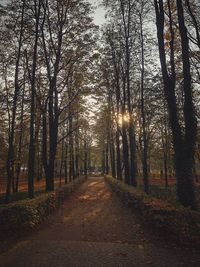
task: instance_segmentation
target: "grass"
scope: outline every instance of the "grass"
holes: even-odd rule
[[[174,185],[172,185],[168,187],[157,185],[150,185],[150,196],[166,201],[176,206],[177,206],[181,205],[178,203],[176,190],[176,186]],[[198,186],[199,187],[195,187],[196,196],[198,205],[200,208],[200,187]],[[137,188],[140,190],[143,190],[143,187],[141,185]]]
[[[23,200],[28,199],[29,199],[28,194],[28,188],[23,186],[23,187],[18,186],[20,191],[16,193],[12,193],[11,195],[11,199],[10,203],[14,203],[14,202]],[[36,181],[35,186],[35,197],[37,197],[44,193],[46,193],[45,188],[45,181],[44,179],[40,181],[41,182]],[[5,204],[5,193],[1,193],[0,196],[0,206]],[[57,179],[55,179],[55,190],[60,188],[59,184],[59,180]],[[63,183],[62,183],[61,187],[68,185]]]

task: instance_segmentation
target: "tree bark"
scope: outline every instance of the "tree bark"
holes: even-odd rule
[[[29,198],[33,198],[34,196],[34,185],[35,165],[35,106],[36,86],[36,77],[37,57],[38,48],[39,30],[39,26],[40,16],[41,10],[42,0],[34,0],[34,9],[35,15],[34,13],[35,19],[35,36],[33,52],[32,65],[32,69],[30,78],[31,88],[31,98],[30,119],[30,137],[29,146],[28,167],[28,192]]]
[[[144,69],[145,65],[144,58],[144,42],[143,27],[142,14],[140,14],[140,29],[141,49],[141,93],[141,109],[142,129],[143,145],[142,154],[143,154],[142,158],[143,172],[144,190],[148,195],[149,193],[149,182],[148,163],[148,143],[146,129],[146,120],[145,107],[144,88]]]
[[[156,15],[157,31],[159,50],[162,73],[163,74],[164,90],[168,106],[169,116],[173,139],[173,143],[175,155],[174,155],[177,184],[177,193],[179,202],[186,207],[196,208],[196,202],[194,190],[192,170],[194,159],[194,151],[196,136],[196,121],[192,96],[192,90],[190,70],[189,49],[189,43],[187,35],[187,29],[185,25],[182,2],[181,0],[177,0],[177,11],[182,52],[183,73],[184,83],[183,87],[184,93],[184,114],[185,132],[183,133],[180,125],[176,100],[175,86],[176,84],[176,75],[174,59],[174,36],[173,25],[170,0],[168,0],[168,6],[171,38],[170,45],[170,60],[171,74],[168,73],[165,48],[164,35],[164,11],[163,0],[154,0]]]
[[[14,149],[13,144],[14,140],[15,124],[16,119],[17,103],[20,89],[19,82],[19,69],[21,56],[22,50],[22,46],[24,31],[24,23],[25,7],[25,3],[26,1],[24,0],[22,3],[21,19],[20,26],[20,31],[19,38],[17,55],[15,69],[15,88],[13,100],[12,117],[10,132],[9,137],[8,151],[7,158],[6,166],[7,170],[7,177],[6,198],[6,203],[10,203],[11,193],[11,188],[13,176],[14,153]]]

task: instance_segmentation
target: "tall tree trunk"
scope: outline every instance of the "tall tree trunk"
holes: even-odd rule
[[[140,29],[141,49],[141,92],[141,111],[142,127],[143,147],[142,151],[143,153],[142,159],[143,171],[144,190],[148,195],[149,191],[149,182],[148,163],[148,143],[146,129],[146,119],[145,108],[144,89],[144,69],[145,65],[144,60],[144,44],[143,25],[142,16],[140,13]]]
[[[129,138],[130,156],[130,185],[134,186],[135,188],[137,185],[137,181],[136,177],[137,171],[136,154],[136,148],[135,131],[133,121],[132,117],[131,116],[129,126]],[[132,116],[132,113],[131,115]]]
[[[132,111],[130,87],[130,46],[129,42],[130,36],[130,32],[129,34],[130,28],[129,30],[130,25],[128,24],[127,34],[126,39],[126,73],[127,93],[128,110],[129,120],[128,130],[129,136],[129,140],[130,160],[130,184],[135,187],[136,185],[137,187],[136,172],[137,174],[136,167],[136,150],[135,135],[134,122],[133,124]]]
[[[48,0],[43,4],[44,14],[43,22],[41,27],[42,33],[42,37],[44,53],[48,79],[49,81],[48,106],[49,124],[49,140],[48,167],[49,167],[47,179],[48,181],[46,186],[48,191],[54,191],[54,181],[55,161],[57,149],[58,134],[59,118],[60,114],[59,105],[59,95],[57,87],[57,83],[58,75],[60,71],[61,53],[63,41],[63,28],[67,19],[68,3],[65,7],[65,3],[61,1],[57,1],[57,9],[54,11],[57,12],[57,23],[58,31],[56,37],[55,35],[56,41],[52,38],[51,33],[52,30],[50,20],[49,2]],[[53,47],[57,49],[52,49],[52,54],[46,50],[48,45],[45,38],[45,28],[44,30],[45,20],[48,25],[48,29]],[[53,67],[52,69],[51,63],[53,63]],[[48,57],[51,54],[51,58]]]
[[[15,69],[15,88],[13,100],[12,117],[9,139],[8,150],[6,167],[7,169],[7,177],[6,198],[6,203],[10,202],[11,194],[11,188],[13,176],[14,153],[14,149],[13,144],[14,140],[15,124],[16,119],[17,103],[20,89],[19,82],[19,70],[21,55],[23,38],[24,30],[24,25],[25,5],[26,0],[23,0],[22,5],[21,17],[19,38],[17,55]]]
[[[103,149],[101,153],[102,163],[102,173],[105,174],[106,173],[105,162],[105,149]]]
[[[87,177],[88,169],[88,152],[87,143],[85,139],[84,142],[84,176]]]
[[[130,176],[129,159],[129,151],[127,135],[126,130],[124,123],[123,122],[122,129],[122,136],[123,152],[123,156],[124,172],[124,179],[126,184],[130,184]]]
[[[43,165],[45,173],[46,185],[46,191],[48,192],[50,187],[49,180],[49,164],[47,156],[47,124],[47,120],[46,118],[47,114],[46,110],[47,108],[46,105],[43,111],[42,118],[42,157]]]
[[[109,174],[109,146],[108,137],[107,139],[105,153],[105,173],[108,174]]]
[[[122,176],[121,161],[121,155],[120,144],[119,129],[118,127],[116,134],[116,163],[117,175],[117,179],[122,180]]]
[[[169,149],[168,146],[168,137],[167,126],[167,122],[165,107],[164,110],[164,118],[161,131],[162,136],[162,140],[163,156],[163,161],[164,171],[165,187],[168,187],[168,152],[169,154],[168,149]]]
[[[115,48],[113,43],[112,36],[109,39],[112,52],[112,57],[114,68],[115,84],[115,88],[116,106],[116,124],[117,126],[115,138],[116,142],[116,169],[117,179],[122,180],[122,169],[121,158],[120,139],[120,117],[120,107],[121,99],[120,84],[119,65],[117,61]]]
[[[66,140],[65,149],[65,159],[64,163],[65,169],[65,184],[67,184],[68,180],[68,144]]]
[[[69,179],[71,183],[72,179],[74,179],[75,174],[74,165],[74,140],[72,131],[73,125],[72,115],[70,115],[69,122],[69,134],[70,132],[69,137]]]
[[[62,174],[63,170],[64,156],[64,142],[65,142],[63,137],[61,148],[61,157],[60,164],[59,179],[59,183],[60,187],[62,183]],[[63,136],[64,138],[64,134],[63,132]]]
[[[21,161],[22,147],[23,135],[24,113],[24,103],[25,87],[25,72],[24,74],[24,84],[22,94],[21,106],[21,110],[20,119],[21,119],[20,124],[20,133],[18,149],[18,155],[17,157],[18,161],[16,169],[16,180],[15,191],[18,192],[19,179],[21,170]]]
[[[79,175],[79,143],[78,134],[78,130],[76,130],[75,139],[75,173],[76,179]],[[78,114],[77,116],[77,124],[78,122]]]
[[[111,165],[112,177],[116,178],[116,173],[115,158],[115,154],[114,143],[112,129],[111,130],[109,139],[110,151],[110,159]]]
[[[197,124],[194,107],[193,100],[192,84],[190,68],[190,57],[189,40],[187,34],[187,29],[185,25],[183,6],[182,0],[177,0],[177,9],[179,28],[181,39],[182,54],[183,72],[184,83],[183,87],[184,91],[184,113],[185,125],[184,148],[184,152],[182,155],[183,157],[180,163],[180,157],[176,158],[177,164],[177,171],[180,172],[177,189],[178,193],[178,197],[181,203],[185,206],[191,206],[192,208],[196,208],[196,200],[194,191],[193,176],[193,168],[194,162],[195,148],[197,129]]]
[[[30,78],[31,86],[31,98],[30,119],[30,135],[29,146],[28,167],[28,192],[29,198],[33,198],[34,196],[34,182],[35,162],[35,105],[36,85],[36,77],[37,57],[38,48],[39,30],[39,25],[41,8],[42,0],[34,0],[35,23],[35,39],[33,55],[32,62],[32,69]]]
[[[165,97],[168,105],[169,117],[173,139],[175,166],[177,182],[177,193],[179,202],[186,207],[196,208],[196,202],[194,190],[192,170],[194,158],[194,151],[196,135],[196,121],[193,103],[190,69],[189,50],[189,43],[187,35],[187,29],[185,26],[184,16],[182,2],[181,0],[176,0],[179,28],[181,40],[182,54],[183,72],[184,84],[183,88],[184,92],[184,115],[185,131],[183,134],[178,117],[178,111],[176,101],[175,85],[176,81],[176,75],[174,57],[174,34],[171,8],[171,4],[169,0],[167,1],[169,14],[170,28],[171,39],[170,46],[170,60],[171,74],[168,73],[165,48],[164,35],[164,21],[165,15],[163,3],[163,0],[154,0],[156,14],[157,32],[159,48],[160,59],[163,77]]]

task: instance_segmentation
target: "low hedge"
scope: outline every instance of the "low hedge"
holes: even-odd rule
[[[59,188],[53,192],[45,193],[38,196],[33,199],[27,199],[21,200],[5,205],[0,206],[0,238],[7,236],[8,237],[14,234],[20,234],[24,232],[28,231],[34,228],[39,225],[43,221],[44,221],[46,217],[59,208],[64,201],[70,194],[70,193],[74,191],[79,184],[86,180],[84,177],[77,179],[70,183],[64,186]]]
[[[182,207],[176,207],[171,204],[170,203],[160,199],[152,197],[139,190],[125,184],[121,181],[117,180],[110,176],[105,176],[105,179],[114,191],[136,210],[141,214],[145,221],[153,227],[162,231],[166,235],[171,237],[177,241],[184,244],[189,243],[196,247],[200,246],[200,213],[196,211],[192,211],[191,209]]]

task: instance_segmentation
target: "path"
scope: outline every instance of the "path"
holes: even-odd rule
[[[109,187],[105,184],[102,178],[90,178],[88,181],[80,186],[76,193],[71,196],[56,215],[52,216],[49,220],[30,236],[20,241],[7,251],[0,255],[0,267],[87,267],[96,267],[100,266],[113,267],[121,266],[128,267],[142,267],[146,266],[155,267],[173,267],[177,266],[196,267],[200,267],[200,255],[197,253],[167,245],[158,240],[146,232],[140,224],[138,218],[135,218],[131,210],[123,205],[118,197],[110,191]]]

